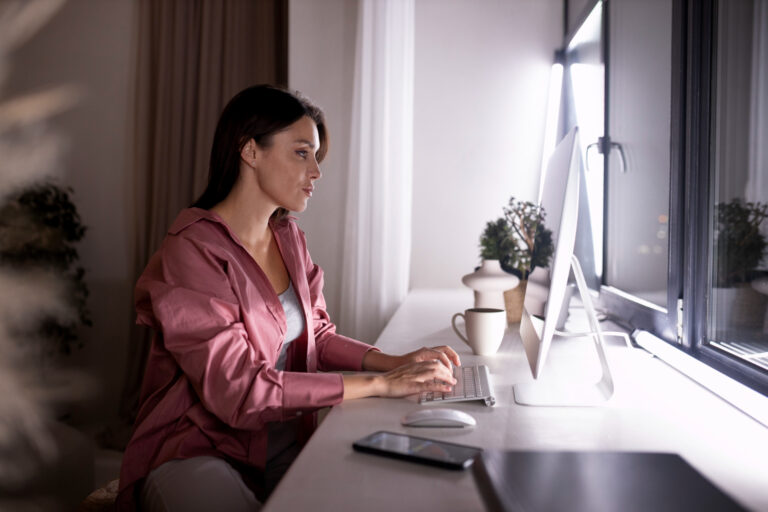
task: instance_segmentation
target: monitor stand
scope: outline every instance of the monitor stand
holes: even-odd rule
[[[524,405],[553,406],[590,406],[601,405],[614,394],[614,386],[605,351],[605,344],[590,294],[579,262],[576,256],[571,255],[571,266],[586,313],[590,328],[590,332],[583,334],[591,337],[595,345],[602,369],[602,377],[597,383],[588,383],[539,380],[532,382],[514,384],[514,397],[516,403]]]

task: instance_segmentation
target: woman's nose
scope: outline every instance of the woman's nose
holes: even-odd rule
[[[320,179],[322,177],[322,173],[318,163],[316,161],[310,170],[310,178],[314,180]]]

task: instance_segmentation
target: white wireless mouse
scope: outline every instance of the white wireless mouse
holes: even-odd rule
[[[476,420],[470,415],[459,410],[443,408],[429,408],[413,411],[404,416],[401,421],[402,425],[413,427],[470,427],[476,425]]]

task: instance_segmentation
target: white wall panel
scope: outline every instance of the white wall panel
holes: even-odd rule
[[[554,51],[562,40],[562,2],[558,0],[535,1],[465,0],[421,0],[416,3],[416,22],[414,154],[412,287],[460,287],[460,278],[479,264],[478,240],[486,222],[499,216],[510,195],[534,201],[538,188],[549,76]]]

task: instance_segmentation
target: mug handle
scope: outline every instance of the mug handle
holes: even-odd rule
[[[462,319],[464,319],[466,326],[466,319],[463,313],[457,313],[453,315],[451,323],[452,323],[452,327],[454,331],[460,339],[462,339],[469,346],[469,342],[467,338],[463,335],[461,333],[456,326],[455,321],[457,317],[462,317]]]

